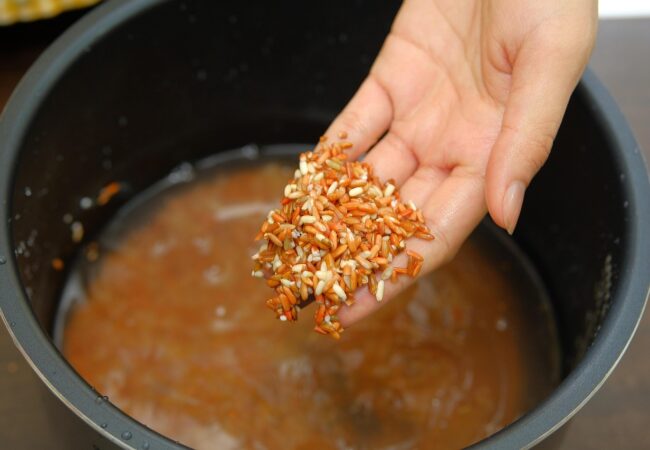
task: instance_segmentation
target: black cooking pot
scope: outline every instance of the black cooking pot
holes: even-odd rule
[[[333,2],[143,1],[110,1],[86,16],[46,51],[21,82],[0,119],[0,304],[4,319],[18,347],[53,394],[67,406],[55,401],[53,420],[59,420],[62,438],[70,440],[70,448],[180,448],[178,444],[159,435],[119,411],[76,374],[52,344],[52,324],[65,274],[51,269],[52,258],[70,260],[78,249],[63,218],[81,221],[87,236],[93,236],[125,200],[156,181],[179,163],[250,143],[312,142],[349,98],[366,73],[396,13],[398,2],[345,1],[334,7]],[[598,389],[618,362],[637,326],[648,294],[650,239],[643,229],[650,219],[650,184],[639,149],[628,127],[610,97],[591,73],[587,73],[573,96],[549,161],[531,186],[515,238],[536,265],[553,299],[564,354],[564,381],[545,402],[513,424],[477,445],[483,448],[520,448],[534,445],[566,422]],[[80,198],[95,195],[101,187],[113,180],[127,180],[130,190],[104,208],[81,210]]]

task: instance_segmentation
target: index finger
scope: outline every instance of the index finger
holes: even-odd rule
[[[356,159],[374,145],[387,130],[392,120],[393,109],[389,94],[373,76],[369,74],[350,101],[327,129],[324,135],[335,138],[343,134],[347,135],[346,140],[354,144],[348,152],[351,160]]]

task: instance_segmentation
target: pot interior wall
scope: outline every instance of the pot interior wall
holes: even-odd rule
[[[66,214],[85,226],[84,242],[90,241],[121,204],[181,163],[253,142],[263,144],[314,141],[363,79],[386,34],[399,3],[346,2],[344,8],[331,8],[330,3],[272,3],[230,2],[168,2],[124,24],[87,49],[55,84],[29,123],[16,168],[11,208],[13,238],[22,278],[38,321],[50,333],[56,307],[66,273],[53,270],[50,263],[53,258],[71,259],[80,246],[71,239],[70,225],[62,220]],[[624,191],[618,163],[581,90],[573,98],[550,160],[529,190],[516,238],[537,266],[555,304],[565,359],[565,373],[579,361],[593,338],[613,297],[625,246],[626,210]],[[129,188],[105,207],[83,210],[80,206],[81,197],[95,197],[103,185],[115,180],[125,182]]]

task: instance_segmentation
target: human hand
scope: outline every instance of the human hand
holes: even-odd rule
[[[597,24],[597,2],[593,0],[472,0],[406,0],[368,76],[350,102],[325,133],[334,136],[345,130],[354,145],[350,157],[354,159],[369,150],[366,159],[382,180],[395,179],[404,201],[411,200],[422,210],[427,223],[436,239],[430,242],[413,239],[407,246],[425,257],[422,273],[430,271],[450,259],[488,211],[497,224],[512,233],[518,219],[526,187],[546,160],[570,96],[586,65],[595,39]],[[405,287],[407,280],[403,276],[398,283],[388,285],[381,304],[367,290],[357,293],[355,307],[342,309],[338,314],[342,324],[347,326],[371,313]],[[394,265],[405,266],[404,259],[397,258]]]

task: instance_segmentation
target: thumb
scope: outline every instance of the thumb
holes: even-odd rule
[[[565,44],[557,45],[548,44],[531,48],[521,48],[513,67],[511,88],[505,110],[501,129],[491,153],[486,170],[486,200],[489,212],[496,224],[502,227],[512,234],[518,220],[526,188],[547,159],[571,94],[586,64],[589,49],[583,52]]]

